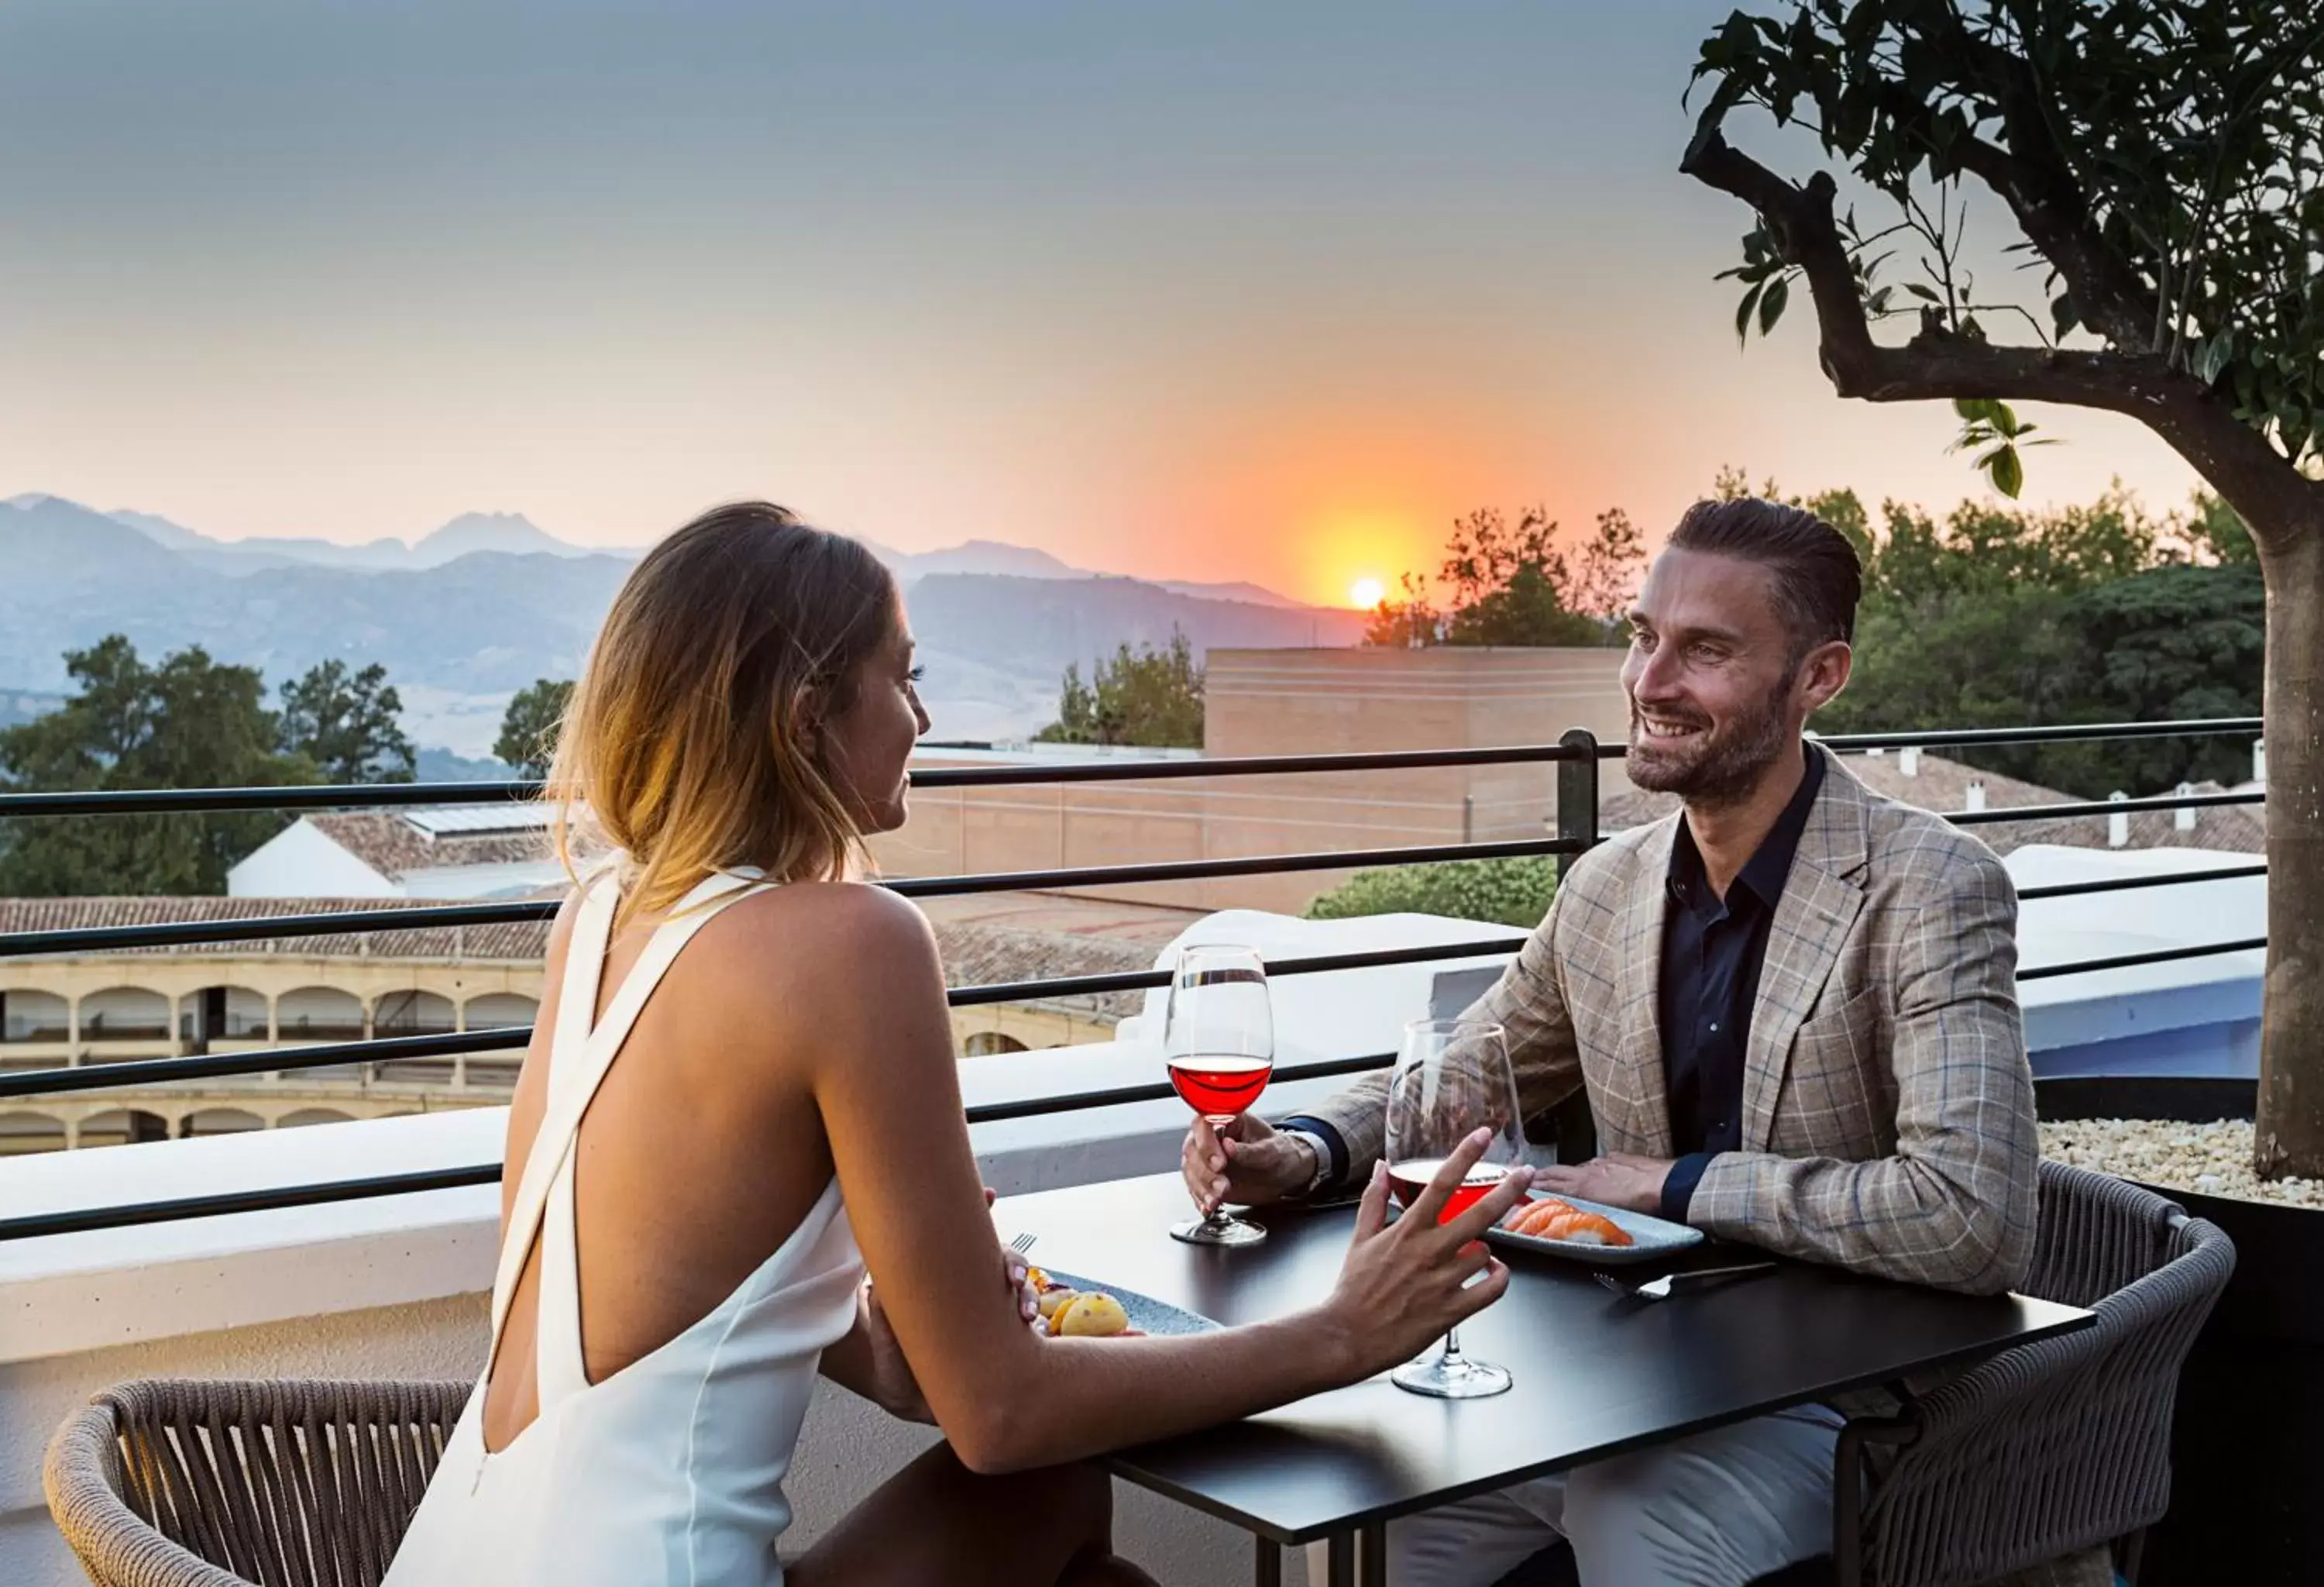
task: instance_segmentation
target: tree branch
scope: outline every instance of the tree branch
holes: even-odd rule
[[[2324,511],[2324,486],[2305,479],[2203,385],[2155,355],[1999,346],[1948,330],[1933,314],[1923,313],[1923,329],[1902,347],[1875,342],[1833,209],[1837,186],[1829,172],[1819,171],[1803,185],[1792,182],[1729,144],[1714,121],[1697,130],[1681,162],[1681,172],[1749,204],[1764,219],[1780,258],[1807,277],[1819,328],[1821,365],[1840,396],[1875,401],[1976,398],[2054,402],[2129,414],[2152,429],[2218,488],[2264,540]]]
[[[2104,242],[2090,220],[2083,189],[2045,111],[2042,86],[2027,61],[1970,31],[1957,8],[1949,8],[1940,39],[1923,32],[1921,36],[1932,48],[1950,45],[1970,58],[1977,71],[1991,80],[2006,149],[1970,134],[1952,146],[1953,156],[2008,204],[2030,243],[2058,269],[2084,322],[2120,349],[2146,346],[2158,305],[2136,271]],[[1887,93],[1901,94],[1901,88],[1890,84]]]

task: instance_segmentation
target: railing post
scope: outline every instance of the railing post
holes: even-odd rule
[[[1561,736],[1560,744],[1575,753],[1558,763],[1557,783],[1556,835],[1561,841],[1578,841],[1584,848],[1597,844],[1599,814],[1599,743],[1593,733],[1575,727]],[[1562,882],[1575,855],[1563,853],[1557,856],[1556,873]]]

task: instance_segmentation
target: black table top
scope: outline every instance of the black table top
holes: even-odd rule
[[[2089,1324],[2089,1312],[2016,1296],[1974,1297],[1867,1278],[1803,1263],[1650,1304],[1617,1297],[1570,1259],[1502,1251],[1513,1276],[1505,1296],[1461,1330],[1464,1352],[1510,1369],[1515,1388],[1491,1398],[1447,1402],[1409,1394],[1379,1377],[1248,1419],[1112,1456],[1117,1474],[1282,1544],[1296,1545],[1608,1455],[1868,1385],[1877,1385]],[[1352,1207],[1250,1215],[1271,1228],[1266,1244],[1238,1250],[1187,1246],[1167,1233],[1192,1211],[1178,1176],[1169,1174],[1007,1198],[995,1210],[1001,1232],[1038,1233],[1032,1260],[1172,1303],[1223,1323],[1262,1321],[1320,1301],[1334,1284],[1354,1215]],[[1757,1257],[1748,1248],[1705,1245],[1683,1262],[1620,1269],[1627,1278]]]

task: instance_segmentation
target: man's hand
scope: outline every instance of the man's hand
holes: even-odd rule
[[[1204,1119],[1197,1118],[1182,1148],[1182,1174],[1192,1198],[1205,1216],[1229,1201],[1254,1206],[1282,1201],[1302,1190],[1314,1178],[1317,1167],[1312,1149],[1279,1132],[1255,1116],[1245,1112],[1219,1131]]]
[[[1651,1214],[1659,1212],[1662,1192],[1673,1162],[1628,1153],[1611,1153],[1578,1165],[1557,1165],[1540,1167],[1534,1181],[1535,1188]]]

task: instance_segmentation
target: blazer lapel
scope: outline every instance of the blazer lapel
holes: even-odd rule
[[[1658,1012],[1660,958],[1667,899],[1667,875],[1679,816],[1665,818],[1633,854],[1634,867],[1618,925],[1619,1040],[1605,1077],[1608,1099],[1625,1112],[1616,1122],[1633,1144],[1607,1149],[1633,1149],[1651,1157],[1670,1157],[1672,1144]]]
[[[1825,774],[1772,922],[1754,1006],[1747,1050],[1741,1144],[1746,1151],[1766,1151],[1772,1137],[1774,1111],[1786,1074],[1794,1038],[1822,989],[1863,904],[1862,876],[1866,862],[1868,791],[1826,751],[1811,748],[1827,756]]]

